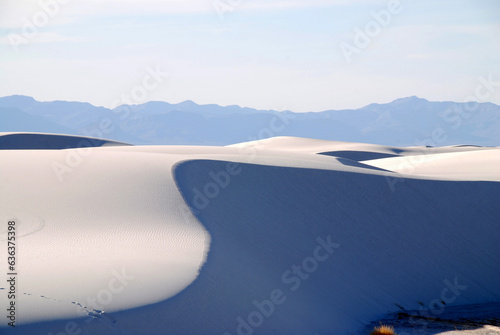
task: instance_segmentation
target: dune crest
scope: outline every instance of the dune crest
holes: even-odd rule
[[[474,158],[486,165],[496,162],[498,149],[476,147],[400,148],[284,137],[223,147],[168,146],[112,146],[59,150],[2,150],[0,168],[2,223],[15,218],[19,223],[19,247],[20,299],[19,329],[23,334],[60,333],[70,321],[75,328],[91,334],[235,334],[266,333],[289,334],[361,332],[370,322],[403,309],[416,310],[423,304],[441,309],[464,304],[482,304],[500,300],[498,248],[500,217],[498,173],[493,169],[471,170]],[[420,156],[412,171],[399,169],[396,163]],[[461,167],[453,167],[463,157],[472,162]],[[5,303],[5,290],[0,290],[0,296]]]

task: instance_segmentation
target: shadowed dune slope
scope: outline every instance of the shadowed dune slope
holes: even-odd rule
[[[74,148],[83,148],[92,147],[129,145],[125,143],[102,139],[78,136],[38,133],[0,133],[0,149],[7,150],[32,150],[39,149],[50,150]]]
[[[189,326],[219,319],[222,314],[225,320],[207,328],[207,333],[235,332],[238,324],[237,317],[247,317],[255,308],[251,301],[268,299],[274,289],[283,290],[287,302],[276,306],[274,313],[259,327],[259,333],[293,334],[338,333],[355,329],[359,324],[397,309],[396,304],[408,308],[418,308],[417,301],[440,300],[447,281],[467,286],[452,303],[479,303],[500,299],[500,287],[496,284],[500,273],[500,248],[497,242],[500,237],[500,186],[494,182],[455,182],[406,179],[392,193],[384,176],[343,172],[241,164],[241,174],[231,178],[227,186],[201,210],[195,212],[212,237],[211,249],[206,263],[194,285],[179,295],[178,300],[196,293],[205,295],[205,304],[195,304],[201,316]],[[200,207],[200,201],[195,192],[203,189],[212,182],[208,173],[222,171],[225,163],[216,161],[189,161],[178,166],[175,175],[182,194],[192,208]],[[329,237],[340,246],[324,261],[318,261],[317,269],[309,273],[302,268],[303,280],[299,274],[282,275],[295,264],[315,269],[314,262],[306,258],[312,256],[320,238],[326,241]],[[445,296],[451,301],[452,292]]]
[[[418,301],[444,300],[450,305],[496,301],[500,300],[500,287],[496,284],[500,273],[499,247],[500,229],[499,184],[494,182],[472,182],[405,179],[391,192],[385,176],[321,170],[241,164],[239,174],[221,182],[218,193],[211,174],[226,170],[227,163],[222,161],[196,160],[182,163],[175,168],[175,176],[181,193],[211,235],[211,245],[207,260],[195,282],[177,296],[155,306],[149,306],[139,311],[143,323],[157,322],[159,317],[166,318],[160,331],[150,333],[187,334],[248,334],[252,332],[264,334],[339,334],[360,329],[364,324],[398,308],[419,309]],[[262,301],[270,299],[274,291],[276,304],[263,306]],[[126,322],[133,312],[127,310],[120,319]],[[205,201],[198,193],[211,189]],[[134,322],[130,321],[126,328],[134,329]],[[259,319],[257,306],[264,308]],[[334,244],[322,249],[330,240]]]

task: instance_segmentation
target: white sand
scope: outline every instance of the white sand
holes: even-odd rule
[[[267,334],[338,334],[360,330],[370,322],[398,309],[395,304],[411,309],[439,298],[448,281],[457,280],[468,288],[460,292],[452,304],[482,303],[500,299],[500,291],[496,278],[500,271],[499,227],[498,184],[468,181],[500,181],[498,149],[469,147],[425,148],[405,148],[282,137],[226,147],[155,146],[147,147],[114,146],[79,150],[4,150],[0,156],[1,237],[5,237],[6,221],[14,217],[18,223],[18,291],[26,294],[19,297],[18,323],[23,334],[58,333],[72,320],[86,334],[228,334],[246,333],[238,318],[245,320],[258,308],[252,303],[269,299],[272,290],[281,290],[287,298],[251,332]],[[340,247],[304,279],[297,290],[282,276],[288,269],[312,256],[318,245],[317,237],[325,240],[329,235]],[[371,153],[401,156],[374,160],[335,158],[335,152],[341,152],[343,157],[368,157]],[[409,170],[399,164],[416,155],[423,157]],[[230,170],[239,172],[226,181],[223,176]],[[5,290],[0,290],[2,304],[7,302]],[[195,210],[196,217],[186,208],[186,203]],[[229,161],[243,164],[228,166]],[[403,178],[394,184],[394,176]],[[60,163],[69,168],[62,172]]]
[[[13,218],[18,222],[18,254],[19,292],[31,294],[20,296],[19,303],[22,307],[19,323],[31,322],[52,317],[81,317],[82,309],[70,302],[77,302],[91,309],[113,311],[135,307],[163,300],[184,289],[197,275],[198,269],[204,260],[207,235],[203,228],[186,209],[171,176],[171,166],[178,161],[166,155],[93,151],[63,175],[61,183],[52,169],[54,163],[65,162],[73,150],[55,151],[6,151],[1,154],[0,174],[2,178],[1,195],[2,211],[1,216],[3,241],[5,240],[7,220]],[[37,299],[44,304],[52,304],[53,308],[41,308],[37,303],[24,303],[25,299],[43,296],[50,299]],[[115,271],[134,278],[123,285],[113,279]],[[123,286],[125,294],[114,294],[111,299],[102,289],[109,291],[109,283],[118,289]],[[88,301],[99,298],[105,303],[92,304]],[[2,271],[6,272],[5,265],[2,261]]]
[[[500,149],[496,148],[491,148],[483,150],[420,155],[410,155],[398,157],[363,161],[366,164],[400,173],[418,176],[423,176],[438,177],[444,179],[451,179],[496,181],[500,181]]]
[[[439,334],[448,335],[491,335],[500,334],[500,327],[497,327],[488,325],[481,328],[473,330],[450,331],[446,331]]]

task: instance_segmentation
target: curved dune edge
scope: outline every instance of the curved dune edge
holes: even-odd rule
[[[18,247],[17,270],[19,274],[17,302],[20,307],[17,326],[50,321],[99,318],[121,310],[135,308],[168,299],[183,290],[196,278],[209,246],[209,236],[187,208],[172,178],[171,167],[179,158],[166,155],[113,152],[105,152],[98,148],[89,151],[77,161],[78,150],[9,150],[1,152],[3,161],[0,167],[0,175],[9,179],[2,178],[0,200],[2,207],[0,222],[16,221]],[[71,166],[62,174],[51,168],[69,162],[81,162]],[[5,244],[7,226],[2,224],[0,231],[0,243]],[[1,307],[8,303],[7,290],[0,290]],[[3,262],[1,271],[8,272]],[[2,322],[0,327],[8,326]]]
[[[157,213],[151,222],[165,222],[166,215],[177,213],[173,222],[183,223],[187,215],[197,242],[185,245],[182,250],[198,250],[198,263],[193,263],[191,279],[173,293],[165,294],[165,287],[142,281],[132,290],[116,296],[116,309],[84,311],[86,315],[64,315],[66,311],[76,308],[80,314],[83,309],[70,302],[49,296],[38,307],[58,305],[56,317],[39,317],[36,323],[20,328],[23,334],[56,333],[62,331],[69,320],[73,320],[78,328],[91,334],[176,334],[180,333],[235,334],[251,314],[269,300],[278,301],[269,317],[265,316],[261,325],[252,328],[257,333],[284,333],[291,334],[356,332],[368,323],[396,310],[395,303],[406,308],[418,308],[418,301],[431,302],[443,290],[446,280],[469,286],[452,304],[479,303],[500,297],[500,293],[492,281],[500,273],[498,260],[490,255],[498,253],[498,209],[494,202],[498,197],[498,183],[447,181],[377,170],[355,161],[320,155],[310,148],[298,153],[277,149],[242,150],[238,147],[157,147],[119,147],[97,148],[69,176],[71,181],[55,188],[56,194],[73,183],[73,187],[86,185],[93,170],[101,169],[95,180],[103,181],[115,174],[115,182],[99,189],[105,193],[89,202],[95,205],[107,195],[120,195],[120,217],[126,222],[139,213]],[[311,258],[327,256],[325,250],[333,252],[305,279],[300,278],[300,287],[292,291],[298,275],[289,272],[283,282],[282,275],[294,265],[313,264]],[[69,151],[30,152],[29,159],[38,159],[42,166],[56,160],[64,160]],[[26,183],[35,189],[43,188],[44,184],[36,181],[42,176],[54,178],[53,171],[31,176]],[[141,272],[139,257],[131,267],[139,266],[138,277],[158,283],[161,277],[152,272]],[[157,244],[149,247],[147,256],[162,260],[161,246]],[[328,244],[328,236],[338,248],[317,250],[320,240]],[[82,214],[98,216],[92,206],[84,203]],[[141,230],[132,230],[124,240],[130,241],[141,235]],[[35,193],[25,200],[34,205],[41,197]],[[119,296],[131,298],[135,305],[124,305]],[[231,178],[226,186],[222,172],[229,174]],[[84,188],[80,196],[97,193]],[[62,208],[75,201],[63,198]],[[25,303],[39,301],[37,297],[29,296]],[[103,264],[102,273],[112,268],[110,264]],[[23,154],[12,153],[12,158],[19,159]],[[135,222],[149,222],[136,217]],[[113,236],[112,230],[101,234]],[[131,243],[124,248],[131,253]],[[23,209],[11,206],[14,212]],[[102,257],[102,251],[92,257]],[[44,290],[49,286],[39,283]],[[38,229],[36,224],[26,225]]]
[[[220,315],[232,315],[216,328],[206,328],[207,333],[234,332],[241,323],[238,318],[250,316],[259,299],[269,299],[276,288],[287,294],[289,303],[276,304],[274,313],[255,329],[265,334],[278,329],[278,333],[297,334],[316,333],[340,333],[357,330],[388,312],[399,310],[398,306],[417,309],[421,301],[447,300],[448,305],[496,301],[500,300],[500,290],[494,282],[500,270],[500,263],[495,256],[500,250],[497,244],[500,209],[494,204],[500,193],[499,184],[492,182],[471,182],[407,179],[392,192],[389,187],[384,173],[362,174],[351,172],[240,164],[241,172],[230,179],[228,184],[212,199],[204,203],[199,201],[199,191],[214,181],[210,174],[228,171],[228,162],[208,160],[182,162],[176,169],[176,180],[185,199],[212,236],[212,245],[208,260],[196,282],[180,296],[196,290],[213,292],[213,302],[219,306],[207,320]],[[304,266],[319,243],[318,238],[325,241],[329,238],[340,245],[322,266],[318,260],[318,269],[311,272],[295,291],[292,283],[294,276],[283,271],[297,263]],[[205,280],[211,275],[221,279],[230,278],[230,285],[213,285]],[[454,287],[456,296],[447,296]],[[221,305],[217,297],[226,296]],[[185,328],[189,331],[196,332],[196,328]]]

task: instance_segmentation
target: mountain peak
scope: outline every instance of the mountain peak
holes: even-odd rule
[[[200,106],[193,101],[191,100],[187,100],[182,102],[181,102],[177,104],[176,105],[176,106],[183,107],[187,107],[187,108],[195,106]]]
[[[5,107],[11,107],[26,108],[38,102],[33,98],[28,96],[20,95],[12,95],[10,96],[2,97],[0,102],[0,106]]]
[[[411,97],[406,97],[397,99],[391,102],[391,104],[394,103],[399,103],[397,104],[404,103],[418,103],[429,102],[428,100],[414,96],[409,96]]]

